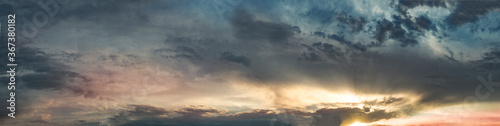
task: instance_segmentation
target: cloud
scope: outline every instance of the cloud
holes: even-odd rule
[[[79,73],[72,71],[72,67],[69,66],[53,58],[52,55],[45,52],[37,48],[33,48],[25,47],[22,51],[18,53],[17,62],[23,63],[23,65],[19,67],[20,71],[33,71],[19,76],[20,82],[24,86],[31,89],[44,90],[69,90],[76,94],[84,96],[90,98],[94,98],[95,96],[94,92],[85,89],[87,89],[84,85],[92,81],[87,77]]]
[[[427,30],[428,30],[435,27],[434,25],[433,27],[432,21],[428,18],[424,16],[419,16],[421,17],[417,17],[416,20],[416,24],[422,28],[426,29]]]
[[[355,33],[359,32],[364,29],[363,28],[364,26],[367,22],[365,18],[363,17],[355,17],[343,11],[338,12],[333,9],[323,9],[315,7],[313,7],[304,14],[305,16],[309,17],[308,19],[314,20],[319,22],[324,25],[327,25],[339,22],[339,26],[343,26],[344,25],[348,26],[351,30],[350,32]]]
[[[153,106],[145,105],[129,105],[134,108],[130,111],[129,112],[130,114],[128,115],[137,116],[156,116],[167,115],[172,112],[167,110],[166,109]]]
[[[293,27],[280,23],[261,21],[257,20],[254,15],[245,10],[241,9],[237,9],[235,12],[231,21],[231,24],[234,31],[234,36],[241,39],[266,39],[273,43],[281,43],[285,42],[294,35]]]
[[[245,66],[249,67],[251,62],[251,61],[248,57],[241,55],[242,56],[237,56],[230,52],[223,52],[221,55],[220,59],[226,61],[237,63],[243,64]]]
[[[38,119],[31,121],[29,122],[36,123],[49,123],[51,116],[50,114],[43,114],[45,115],[40,115]]]
[[[335,11],[331,10],[327,10],[314,7],[312,8],[306,12],[305,16],[309,16],[310,18],[308,19],[313,19],[318,21],[319,22],[323,24],[328,24],[332,23],[335,19],[334,15],[335,13]],[[342,19],[342,17],[338,17],[341,19]]]
[[[343,54],[340,48],[328,43],[316,42],[318,43],[314,43],[310,46],[306,45],[302,45],[306,47],[308,51],[307,54],[305,51],[302,55],[302,59],[301,57],[299,60],[303,59],[307,61],[320,61],[324,60],[320,57],[322,56],[326,56],[324,57],[330,59],[337,61],[341,61],[344,58],[342,54]]]
[[[360,32],[363,28],[364,26],[367,22],[365,18],[361,17],[353,17],[350,15],[346,15],[348,14],[344,12],[337,15],[336,19],[342,23],[347,24],[352,30],[352,32]]]
[[[216,109],[214,108],[205,108],[202,106],[203,107],[191,106],[193,107],[188,107],[180,109],[181,110],[176,110],[175,112],[184,115],[180,118],[196,118],[200,117],[205,116],[208,114],[222,114],[226,111]]]
[[[469,1],[460,1],[457,6],[455,11],[448,17],[448,19],[451,25],[456,27],[464,24],[474,22],[476,21],[484,15],[493,10],[500,8],[500,2],[496,1],[479,1],[475,2]]]
[[[315,2],[293,1],[245,1],[238,5],[230,5],[239,8],[228,13],[230,17],[228,22],[218,24],[217,13],[210,5],[212,1],[176,1],[160,2],[138,1],[75,1],[60,8],[61,12],[44,27],[32,43],[24,43],[18,52],[20,88],[28,90],[24,97],[43,95],[53,95],[57,98],[73,100],[88,104],[96,103],[86,100],[99,100],[99,103],[136,104],[127,109],[104,117],[117,124],[136,125],[148,123],[152,125],[179,125],[183,124],[204,125],[218,123],[222,125],[268,125],[272,119],[277,119],[276,124],[291,125],[300,123],[339,124],[356,120],[368,122],[399,117],[400,113],[387,110],[366,110],[371,108],[320,108],[304,110],[293,108],[300,105],[313,107],[317,102],[336,101],[335,97],[322,95],[317,99],[304,96],[322,94],[315,90],[295,91],[289,89],[296,86],[304,90],[310,87],[317,87],[328,94],[340,95],[344,91],[357,95],[387,96],[386,100],[362,102],[371,105],[388,106],[404,104],[413,99],[416,107],[403,108],[404,115],[430,107],[462,103],[465,98],[475,94],[474,89],[480,82],[477,77],[492,74],[493,81],[500,77],[498,70],[500,53],[497,49],[485,50],[495,43],[495,27],[497,2],[485,2],[471,3],[471,9],[467,8],[467,2],[457,1],[402,1],[381,2],[359,1],[329,1]],[[29,17],[40,8],[33,2],[12,4],[17,14]],[[192,106],[175,109],[153,106],[158,104],[165,105],[175,104],[198,105],[227,105],[220,108]],[[261,104],[263,108],[228,112],[223,108],[247,107]],[[424,7],[445,10],[444,14],[431,10],[418,10]],[[499,101],[500,97],[492,94],[486,101]],[[285,115],[295,121],[282,121],[280,115]],[[82,124],[95,124],[94,120],[85,120]],[[34,121],[48,122],[46,117]],[[55,112],[50,118],[62,117]],[[400,95],[411,98],[390,97]],[[3,75],[0,80],[8,79]],[[73,102],[64,105],[72,106]],[[489,28],[491,33],[485,33]],[[48,96],[39,99],[52,98]]]
[[[315,31],[314,34],[316,36],[323,37],[321,38],[326,38],[332,40],[334,40],[338,42],[343,45],[344,45],[353,50],[358,51],[365,52],[369,46],[364,45],[359,42],[358,43],[354,43],[350,41],[345,39],[344,36],[341,36],[333,34],[328,35],[328,34],[323,32],[317,31]]]
[[[177,48],[175,49],[162,48],[154,50],[153,51],[154,54],[162,57],[167,59],[170,58],[176,59],[177,58],[181,58],[197,60],[202,60],[203,58],[196,52],[191,48],[190,47],[182,46],[177,46]]]
[[[310,125],[343,125],[355,122],[372,122],[384,119],[389,119],[398,117],[403,113],[395,112],[388,112],[384,110],[375,110],[371,112],[366,112],[362,109],[358,108],[324,108],[309,112],[298,109],[288,109],[281,111],[261,109],[257,109],[250,111],[232,114],[230,113],[226,113],[226,111],[208,107],[194,106],[176,109],[169,109],[145,105],[132,105],[133,109],[123,112],[111,118],[110,121],[115,122],[112,124],[129,125],[136,125],[150,122],[159,125],[207,125],[216,125],[227,126],[236,124],[249,125],[264,124],[269,125],[270,123],[274,124],[293,125],[303,124]],[[216,115],[214,116],[206,115],[211,113]],[[129,120],[133,118],[135,120]]]
[[[482,68],[486,70],[494,70],[500,68],[500,51],[497,49],[491,49],[490,51],[483,54],[482,59],[475,61],[477,63],[478,67]]]
[[[401,44],[402,47],[411,46],[418,44],[418,41],[408,36],[408,32],[402,28],[401,24],[397,23],[393,23],[387,20],[383,20],[383,21],[378,22],[377,32],[375,34],[375,38],[379,43],[376,44],[380,44],[386,41],[387,37],[387,36],[392,39],[398,40]]]

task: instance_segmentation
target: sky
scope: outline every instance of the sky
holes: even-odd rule
[[[351,0],[286,0],[158,0],[154,1],[138,0],[88,0],[84,1],[56,0],[28,0],[24,1],[2,0],[0,4],[1,42],[7,42],[7,14],[16,14],[16,70],[16,119],[8,117],[9,109],[0,109],[0,125],[19,126],[57,126],[61,125],[88,126],[137,126],[152,125],[173,126],[355,126],[474,125],[487,126],[500,125],[500,83],[500,1],[484,0],[475,1],[463,0]],[[0,77],[2,88],[0,92],[2,99],[9,99],[8,91],[9,74],[3,73]],[[1,53],[8,54],[7,44],[1,44]],[[7,64],[7,57],[2,56],[0,62]]]

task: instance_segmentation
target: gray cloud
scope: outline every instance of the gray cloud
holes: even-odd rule
[[[247,57],[242,55],[238,56],[233,54],[234,53],[228,52],[223,52],[220,57],[221,60],[237,63],[238,63],[242,64],[248,67],[249,65],[250,67],[251,60]]]
[[[254,16],[245,10],[241,9],[237,9],[235,12],[231,21],[231,24],[234,30],[234,36],[241,39],[266,39],[274,43],[281,43],[285,42],[294,35],[293,28],[287,25],[279,23],[269,22],[256,20]]]
[[[160,56],[164,58],[181,58],[198,60],[202,60],[203,58],[195,51],[192,48],[184,46],[178,46],[174,49],[162,48],[154,50],[153,51],[154,54]]]
[[[497,49],[491,49],[490,51],[483,54],[482,59],[475,61],[477,63],[478,67],[488,70],[492,70],[499,69],[500,67],[500,51]]]
[[[322,9],[314,7],[309,10],[305,13],[305,16],[312,20],[317,21],[324,25],[333,24],[333,23],[340,22],[339,26],[343,26],[344,25],[350,28],[353,33],[359,32],[364,29],[363,28],[364,26],[367,22],[365,18],[363,17],[355,17],[343,11],[339,12],[335,11],[334,9],[330,10],[326,9]]]
[[[363,28],[364,26],[367,22],[365,18],[361,17],[353,17],[344,12],[340,12],[336,17],[336,18],[338,21],[347,25],[352,29],[352,32],[360,32]]]
[[[314,43],[310,46],[306,45],[302,45],[306,47],[309,52],[307,53],[304,52],[302,56],[303,59],[310,61],[320,61],[322,60],[319,54],[323,55],[330,59],[338,61],[342,60],[343,56],[341,51],[339,47],[335,47],[334,45],[328,43],[316,42],[318,43]]]
[[[489,12],[494,10],[500,8],[500,2],[498,1],[460,1],[457,6],[456,8],[457,8],[448,18],[449,21],[452,26],[459,26],[468,23],[477,21],[478,19]]]
[[[472,24],[497,8],[497,2],[428,1],[402,0],[396,5],[379,6],[384,16],[373,18],[371,14],[357,9],[349,4],[354,2],[319,3],[299,2],[300,5],[281,6],[284,2],[245,2],[234,11],[229,12],[231,18],[227,24],[211,26],[217,13],[206,10],[212,10],[209,2],[194,3],[183,1],[153,2],[149,1],[76,1],[65,6],[57,17],[51,18],[51,22],[42,29],[49,32],[40,32],[37,42],[25,43],[27,47],[20,47],[19,57],[20,69],[26,73],[19,77],[21,88],[46,92],[67,90],[74,94],[88,98],[102,98],[101,93],[93,90],[97,84],[121,83],[119,76],[113,76],[114,72],[126,73],[129,71],[95,70],[86,73],[100,73],[109,81],[98,83],[81,72],[91,65],[81,57],[95,57],[101,63],[122,68],[131,68],[140,63],[146,62],[159,65],[158,71],[165,70],[177,78],[183,79],[179,87],[162,93],[182,95],[216,95],[221,97],[225,92],[215,88],[230,85],[224,77],[229,72],[238,72],[234,76],[243,77],[249,84],[268,87],[273,91],[306,80],[326,90],[352,89],[355,93],[388,95],[406,93],[417,96],[422,96],[416,105],[443,105],[463,102],[466,96],[474,95],[474,89],[480,82],[477,77],[492,74],[495,81],[499,78],[500,56],[498,49],[492,49],[483,53],[483,47],[472,47],[464,49],[459,44],[467,45],[488,41],[480,37],[492,35],[466,31],[462,34],[473,35],[474,42],[447,42],[467,40],[467,36],[446,36],[453,31],[449,26],[467,29],[476,29],[463,24]],[[233,114],[228,114],[218,109],[189,107],[176,110],[143,105],[131,105],[132,109],[117,114],[110,118],[112,122],[128,125],[148,124],[153,125],[213,125],[217,123],[221,125],[268,125],[270,120],[283,113],[265,109]],[[350,108],[322,109],[311,112],[292,110],[284,112],[292,117],[313,116],[311,122],[319,125],[338,124],[354,118],[361,118],[367,122],[397,117],[399,113],[377,110],[366,114],[366,109]],[[420,6],[443,8],[455,7],[455,3],[459,3],[449,16],[447,21],[441,22],[435,20],[432,14],[410,15],[410,10]],[[20,3],[13,5],[19,15],[31,17],[33,13],[40,10],[34,2],[30,4]],[[389,105],[400,103],[406,99],[389,98],[383,101],[366,101],[366,104]],[[206,85],[196,80],[206,78],[215,85]],[[426,39],[434,37],[438,46],[430,45]],[[500,100],[497,94],[483,101],[496,101]],[[194,91],[197,86],[211,87],[199,92]],[[292,124],[292,122],[278,121],[274,124]],[[331,4],[336,6],[325,9],[316,6],[327,6]],[[474,53],[482,53],[481,57],[475,57]],[[96,124],[93,122],[80,122],[84,124]],[[416,107],[404,111],[413,112]],[[287,104],[274,102],[278,106]],[[217,117],[208,117],[204,115],[217,115]],[[78,41],[75,45],[66,43]],[[367,3],[363,7],[373,7]],[[392,45],[391,41],[396,41],[396,46]],[[8,79],[3,76],[0,80]]]
[[[359,42],[355,43],[351,41],[345,39],[344,36],[340,36],[335,34],[331,34],[329,35],[326,33],[318,31],[315,31],[314,34],[316,36],[323,37],[321,38],[326,38],[332,40],[334,40],[338,42],[343,45],[347,46],[349,48],[355,51],[358,51],[365,52],[368,48],[369,47],[374,45],[370,45],[368,46],[364,45]]]
[[[353,61],[350,68],[338,65],[346,58],[340,46],[330,42],[312,43],[307,40],[292,40],[293,37],[298,37],[300,29],[296,24],[288,24],[277,21],[267,21],[259,20],[259,15],[248,10],[236,9],[229,24],[237,40],[217,39],[212,36],[197,36],[200,32],[185,30],[194,36],[185,35],[167,34],[172,37],[163,43],[159,41],[164,47],[151,49],[153,54],[160,57],[196,60],[204,60],[190,64],[183,64],[171,67],[182,68],[194,65],[202,68],[192,75],[202,76],[206,74],[213,74],[226,71],[236,70],[246,77],[257,82],[292,82],[296,76],[309,77],[320,82],[336,81],[340,78],[351,81],[353,86],[361,92],[380,92],[393,93],[388,89],[382,89],[388,87],[394,88],[394,92],[417,89],[417,92],[422,93],[435,92],[423,90],[428,87],[449,85],[454,79],[463,76],[471,76],[482,71],[472,71],[466,68],[469,64],[457,64],[422,56],[418,53],[401,50],[394,50],[389,55],[370,50],[372,45],[360,44],[368,42],[358,42],[354,40],[348,34],[330,33],[319,30],[313,33],[313,36],[318,36],[325,39],[338,42],[348,48],[347,50],[357,50],[350,57]],[[147,13],[133,12],[129,11],[151,4],[142,2],[126,2],[118,7],[110,7],[113,3],[100,3],[95,4],[78,4],[82,8],[71,11],[66,11],[61,14],[61,18],[75,18],[91,22],[98,22],[101,18],[111,15],[105,24],[114,24],[119,27],[128,24],[135,24],[143,16],[147,22],[151,17]],[[408,19],[408,15],[394,15],[395,21],[379,20],[374,36],[379,42],[374,45],[381,44],[388,39],[398,40],[403,47],[416,46],[419,42],[417,38],[422,29],[432,29],[434,23],[424,16],[417,17],[415,22]],[[62,64],[52,61],[25,67],[38,66],[29,69],[42,73],[29,74],[24,77],[29,78],[53,78],[45,81],[39,80],[28,80],[26,85],[34,89],[58,89],[67,88],[61,81],[80,81],[84,82],[89,80]],[[348,11],[338,11],[313,8],[306,10],[307,15],[323,23],[338,22],[349,27],[354,31],[364,32],[366,26],[371,20]],[[441,2],[422,2],[400,1],[400,5],[409,8],[420,6],[444,7]],[[286,42],[291,44],[286,46],[282,45],[264,46],[252,46],[248,47],[246,42],[253,42],[257,43],[262,40],[274,42]],[[252,69],[242,69],[235,67],[226,67],[216,63],[220,60],[241,64],[245,66],[252,66]],[[106,13],[90,12],[82,11],[84,7],[92,7]],[[462,75],[450,75],[445,71],[464,71]],[[309,61],[320,62],[325,64],[318,64],[296,61],[298,59]],[[484,58],[482,67],[491,68],[487,63],[488,58]],[[73,88],[75,92],[85,92],[92,93],[81,88]],[[78,59],[78,55],[67,54],[73,61]],[[126,19],[125,17],[135,18],[128,23],[119,21]],[[437,79],[432,76],[437,74],[449,77]],[[127,31],[119,28],[114,28],[108,32],[121,31]],[[104,59],[113,61],[114,56],[104,57]],[[239,55],[233,54],[237,49],[239,53],[250,55]],[[401,71],[420,71],[416,73],[405,73]],[[169,7],[183,2],[172,2]],[[436,93],[456,95],[451,92]],[[34,85],[35,82],[45,82],[44,84]],[[135,7],[130,6],[138,3],[142,6]],[[35,60],[43,61],[48,59],[40,58]],[[281,65],[273,65],[268,62],[274,62]],[[283,73],[297,73],[293,75],[281,74]],[[264,52],[257,55],[256,50]],[[224,53],[219,50],[230,50]],[[406,82],[414,79],[417,82]],[[326,61],[327,59],[333,60],[337,62]],[[257,49],[251,47],[265,47]],[[328,88],[336,85],[327,85]],[[456,88],[462,89],[460,85]],[[375,81],[375,84],[368,84]]]
[[[410,37],[407,31],[402,28],[401,24],[397,23],[393,23],[387,20],[383,20],[383,21],[378,22],[377,32],[375,34],[375,39],[379,42],[376,44],[380,44],[383,43],[387,38],[387,36],[392,39],[398,40],[400,42],[402,47],[410,46],[418,44],[418,41]]]
[[[32,89],[45,90],[45,89],[54,90],[69,90],[75,93],[80,95],[84,95],[85,97],[94,98],[95,96],[94,92],[86,90],[85,84],[91,81],[90,79],[76,72],[71,71],[72,68],[61,62],[59,62],[50,55],[36,48],[23,48],[19,55],[17,58],[17,62],[23,63],[19,71],[33,71],[33,73],[28,73],[20,76],[20,81],[22,85]]]
[[[168,110],[164,108],[144,105],[132,105],[134,109],[127,111],[120,112],[120,114],[109,119],[114,123],[112,124],[127,125],[139,125],[143,124],[166,125],[177,125],[181,126],[192,125],[212,125],[229,126],[237,124],[240,125],[265,125],[274,124],[294,126],[298,124],[315,125],[315,126],[330,125],[338,126],[353,123],[354,121],[363,122],[372,122],[384,119],[388,119],[398,117],[405,113],[395,112],[388,112],[384,110],[375,110],[371,112],[358,108],[324,108],[316,110],[312,112],[307,112],[299,110],[290,109],[280,112],[273,110],[258,109],[251,111],[244,112],[233,114],[224,114],[223,110],[202,108],[198,108],[194,106],[190,107],[181,108],[177,110]],[[208,113],[220,114],[216,116],[203,116]],[[161,117],[167,115],[174,115],[177,114],[181,114],[180,116],[166,117]],[[307,116],[313,117],[308,119]],[[132,118],[136,120],[128,120]]]

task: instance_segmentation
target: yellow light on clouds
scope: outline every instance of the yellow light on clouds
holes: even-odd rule
[[[351,126],[368,126],[368,124],[366,123],[362,123],[356,122],[350,125]]]

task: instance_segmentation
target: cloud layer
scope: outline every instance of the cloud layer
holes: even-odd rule
[[[495,84],[500,76],[500,51],[498,47],[499,23],[499,3],[494,1],[432,1],[398,0],[377,2],[364,0],[346,1],[242,1],[236,0],[214,1],[91,1],[56,2],[60,10],[55,16],[47,18],[47,24],[36,28],[38,32],[33,37],[19,35],[19,103],[20,122],[5,119],[0,124],[13,125],[95,125],[104,123],[110,125],[284,125],[302,126],[309,125],[345,125],[356,122],[369,123],[415,115],[420,112],[451,105],[464,104],[464,100],[474,95],[478,102],[499,102],[500,96],[495,94],[496,87],[485,83]],[[1,3],[2,10],[14,12],[19,17],[20,33],[26,30],[22,26],[34,21],[33,14],[44,11],[35,1],[21,2],[6,1]],[[0,80],[8,80],[7,76],[1,76]],[[6,89],[0,92],[6,94]],[[0,112],[7,113],[5,109]]]

